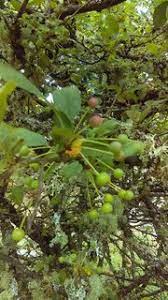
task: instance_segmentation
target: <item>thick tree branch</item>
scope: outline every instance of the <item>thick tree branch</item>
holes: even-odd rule
[[[99,1],[93,0],[95,1],[91,1],[85,5],[82,6],[78,5],[69,5],[61,14],[59,18],[63,20],[64,19],[68,16],[70,16],[74,14],[78,14],[93,11],[101,11],[101,10],[109,8],[117,5],[121,3],[127,1],[125,0],[105,0]]]

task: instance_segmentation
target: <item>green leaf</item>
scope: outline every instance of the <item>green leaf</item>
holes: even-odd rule
[[[11,195],[11,199],[14,203],[19,205],[20,203],[21,205],[24,195],[24,190],[23,186],[16,186],[12,188]]]
[[[3,121],[7,108],[7,101],[8,95],[9,97],[14,90],[16,86],[14,81],[8,81],[0,90],[0,122]]]
[[[162,3],[156,7],[154,13],[153,18],[153,22],[154,26],[156,29],[162,27],[166,23],[167,19],[167,13],[168,5],[168,1],[166,1]]]
[[[77,161],[74,161],[74,162],[67,164],[63,167],[62,171],[62,175],[68,179],[73,177],[76,176],[77,176],[82,172],[83,168],[81,164]]]
[[[114,119],[110,119],[112,120],[107,120],[102,123],[101,125],[94,129],[94,133],[98,136],[101,136],[109,134],[113,134],[115,130],[119,125],[119,122]]]
[[[77,87],[73,86],[69,86],[71,87],[67,87],[54,91],[53,95],[54,105],[56,109],[57,110],[63,112],[67,117],[70,121],[74,121],[72,120],[77,116],[81,109],[81,101],[80,92]]]
[[[44,136],[43,136],[38,133],[36,133],[27,129],[23,128],[15,128],[14,131],[14,133],[18,138],[23,139],[27,146],[32,147],[47,145],[47,142]]]
[[[20,72],[14,69],[13,67],[6,63],[0,63],[0,77],[5,81],[13,81],[15,82],[17,87],[21,88],[37,96],[38,97],[43,97],[43,95],[36,86],[32,83]]]

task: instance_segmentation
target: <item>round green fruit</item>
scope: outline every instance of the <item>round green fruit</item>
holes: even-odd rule
[[[120,134],[118,137],[118,141],[123,144],[127,142],[129,141],[127,140],[129,140],[127,135],[125,134]]]
[[[122,169],[118,168],[113,171],[113,176],[117,179],[121,179],[124,175],[124,171]]]
[[[119,141],[115,141],[111,143],[110,146],[111,151],[115,154],[117,154],[121,151],[122,147],[121,143],[117,142]]]
[[[113,197],[114,196],[109,193],[108,193],[104,195],[104,202],[108,203],[112,203],[114,199]]]
[[[112,212],[113,210],[113,208],[111,204],[109,203],[104,203],[102,207],[101,208],[102,213],[107,214]]]
[[[126,191],[122,189],[122,191],[121,189],[118,193],[119,198],[123,200],[126,200],[125,196],[126,198]]]
[[[99,215],[99,214],[96,209],[93,209],[89,211],[88,214],[88,215],[91,220],[95,220],[98,219]]]
[[[59,263],[62,263],[60,264],[65,263],[66,260],[65,257],[61,256],[58,258]]]
[[[110,184],[110,177],[106,172],[102,172],[98,174],[96,178],[96,181],[97,185],[101,187],[102,186],[104,186],[108,184],[109,182]]]
[[[19,228],[15,228],[12,232],[12,239],[17,242],[21,241],[25,236],[25,233],[23,229]]]
[[[125,200],[131,201],[132,199],[133,201],[134,195],[134,194],[131,190],[127,190],[125,194]]]
[[[39,181],[35,179],[33,180],[32,181],[30,186],[31,190],[32,188],[33,190],[38,189],[39,185]]]
[[[35,171],[38,171],[40,167],[39,163],[32,163],[28,166]]]
[[[30,152],[30,150],[28,146],[24,145],[20,148],[19,152],[19,156],[27,156]]]

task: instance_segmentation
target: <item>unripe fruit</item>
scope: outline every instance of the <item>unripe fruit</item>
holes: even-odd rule
[[[40,167],[39,163],[32,163],[28,166],[31,168],[35,171],[38,171]]]
[[[60,264],[65,263],[65,259],[66,261],[65,257],[62,256],[58,258],[59,263],[62,263]]]
[[[98,115],[93,115],[95,116],[90,117],[89,122],[90,126],[94,128],[95,127],[97,127],[102,124],[104,119]]]
[[[101,208],[102,213],[107,214],[112,212],[113,210],[113,208],[111,204],[109,203],[104,203],[102,207]]]
[[[30,152],[30,148],[29,150],[28,146],[24,145],[20,148],[19,152],[19,156],[27,156]]]
[[[15,228],[12,232],[12,239],[17,242],[21,241],[25,236],[25,233],[23,229],[19,228]]]
[[[93,209],[89,211],[88,214],[88,215],[91,220],[95,220],[98,219],[99,215],[99,214],[96,209]]]
[[[110,184],[110,177],[106,172],[102,172],[98,174],[96,178],[96,181],[97,185],[101,187],[102,186],[104,186],[108,184],[109,182]]]
[[[95,97],[91,97],[88,101],[88,106],[92,108],[95,108],[98,104],[98,99]]]
[[[125,200],[127,199],[125,199],[126,195],[126,191],[122,189],[122,191],[121,189],[118,193],[119,198]]]
[[[113,176],[117,179],[121,179],[124,175],[124,171],[122,169],[118,168],[114,170],[113,171]]]
[[[114,199],[113,197],[114,196],[109,193],[108,193],[104,195],[104,202],[108,203],[112,203]]]
[[[36,189],[39,187],[39,181],[35,179],[35,180],[32,181],[30,185],[30,188],[35,190]]]
[[[125,134],[121,134],[118,136],[118,140],[119,142],[124,144],[124,143],[128,142],[128,136]]]
[[[125,200],[131,201],[134,197],[134,193],[130,190],[127,190],[125,196]]]
[[[119,141],[115,141],[111,143],[110,146],[111,151],[115,154],[117,154],[121,151],[122,147],[121,143],[117,142]]]
[[[125,157],[125,155],[123,151],[118,152],[117,154],[115,154],[114,158],[115,160],[120,162],[124,161]]]

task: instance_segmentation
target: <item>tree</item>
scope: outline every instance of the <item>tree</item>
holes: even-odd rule
[[[166,265],[167,253],[168,148],[167,143],[168,124],[167,113],[167,19],[168,1],[126,1],[122,0],[78,1],[12,0],[14,1],[0,1],[1,17],[0,76],[1,80],[0,99],[0,222],[1,237],[0,258],[0,299],[128,299],[168,299],[167,284],[168,270]]]

